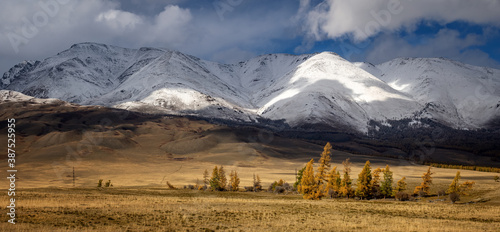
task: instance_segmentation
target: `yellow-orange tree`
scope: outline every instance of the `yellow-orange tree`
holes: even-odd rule
[[[421,184],[415,188],[414,193],[414,194],[418,194],[422,191],[424,194],[425,195],[429,195],[430,193],[430,186],[432,183],[432,176],[430,175],[435,174],[431,172],[431,168],[430,165],[426,173],[423,174],[422,178],[423,180]]]
[[[333,195],[337,196],[339,192],[341,183],[341,179],[339,171],[335,170],[338,168],[336,166],[332,168],[332,169],[329,173],[327,182],[326,193],[329,194],[331,190],[332,191],[336,194]]]
[[[451,193],[455,193],[467,195],[467,192],[470,191],[475,183],[476,182],[471,182],[467,181],[461,184],[459,184],[459,181],[461,177],[460,175],[460,171],[457,171],[456,175],[454,179],[447,190],[446,193],[451,194]]]
[[[394,188],[393,195],[396,193],[402,192],[406,190],[407,188],[406,177],[403,177],[402,179],[398,181],[396,187]]]
[[[357,184],[357,188],[355,192],[356,196],[361,198],[361,199],[365,198],[366,199],[371,197],[372,189],[371,181],[372,179],[370,163],[371,162],[367,161],[366,162],[361,172],[358,176]]]
[[[352,181],[350,177],[351,165],[349,158],[342,162],[342,163],[344,167],[343,173],[343,177],[341,181],[341,186],[339,192],[341,196],[345,197],[349,197],[353,195],[353,191],[351,185],[352,185]]]
[[[330,168],[331,156],[331,150],[332,146],[329,142],[324,146],[324,150],[321,155],[319,162],[319,164],[316,175],[316,179],[318,180],[318,185],[322,185],[323,183],[327,181],[329,168]]]
[[[447,194],[454,193],[458,193],[460,191],[458,181],[459,183],[460,177],[460,171],[457,171],[456,175],[446,192]]]
[[[237,171],[231,171],[230,176],[230,182],[229,186],[231,191],[238,191],[239,186],[240,182]]]
[[[372,173],[371,188],[371,194],[373,198],[377,198],[381,196],[382,195],[380,185],[380,173],[384,170],[380,168],[376,168]]]
[[[313,165],[314,161],[312,158],[307,164],[302,176],[301,183],[299,186],[299,191],[303,196],[304,199],[313,199],[311,200],[321,199],[322,195],[322,191],[320,191],[314,172]]]
[[[384,169],[378,168],[374,170],[372,174],[372,178],[371,183],[372,186],[380,186],[380,174],[383,170]]]

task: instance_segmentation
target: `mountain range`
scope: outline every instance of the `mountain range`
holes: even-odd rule
[[[478,67],[443,58],[398,58],[378,65],[350,62],[331,52],[301,55],[277,54],[262,55],[249,60],[233,64],[223,64],[204,60],[174,50],[147,47],[132,49],[94,43],[80,43],[42,61],[25,61],[16,65],[4,74],[0,82],[0,89],[16,91],[37,98],[53,98],[83,105],[100,105],[144,112],[186,115],[254,123],[275,119],[295,128],[336,128],[364,133],[368,131],[370,121],[385,123],[390,120],[412,119],[408,122],[414,126],[424,126],[420,119],[431,119],[444,125],[459,129],[472,129],[485,128],[500,117],[500,70],[486,67]]]

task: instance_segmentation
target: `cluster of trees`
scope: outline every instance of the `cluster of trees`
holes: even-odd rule
[[[414,191],[414,195],[425,196],[431,195],[430,194],[430,186],[432,183],[432,174],[435,174],[431,172],[431,167],[429,167],[427,171],[423,174],[422,179],[423,179],[420,185],[415,187]]]
[[[477,166],[461,165],[444,164],[438,163],[432,163],[428,162],[424,164],[434,167],[443,168],[456,169],[471,170],[475,171],[488,172],[495,172],[500,173],[500,168],[490,167]]]
[[[275,181],[269,186],[268,191],[276,193],[285,193],[295,191],[295,190],[302,194],[304,199],[320,199],[324,197],[336,198],[341,197],[349,198],[354,197],[361,199],[370,199],[394,197],[398,200],[409,200],[411,195],[406,192],[407,188],[406,177],[402,177],[394,186],[393,179],[393,173],[388,165],[384,168],[377,168],[372,171],[371,162],[367,160],[362,170],[358,175],[356,187],[353,187],[353,181],[351,178],[351,163],[349,158],[342,162],[343,168],[342,172],[338,171],[336,166],[331,167],[331,153],[332,147],[329,142],[325,146],[320,158],[316,170],[314,168],[314,159],[310,160],[305,167],[298,171],[296,181],[292,186],[282,179]],[[215,166],[210,177],[207,169],[203,174],[203,185],[199,185],[197,180],[197,186],[192,188],[196,188],[200,190],[208,189],[214,191],[239,191],[240,178],[237,171],[231,171],[228,180],[223,166]],[[452,202],[459,200],[459,195],[465,195],[472,189],[474,182],[467,181],[459,185],[460,175],[458,171],[455,178],[449,187],[447,191],[441,191],[440,195],[449,194]],[[429,166],[427,172],[423,173],[420,185],[416,186],[413,192],[413,196],[420,196],[422,197],[431,195],[432,175],[434,174]],[[245,188],[246,191],[262,191],[260,176],[253,174],[253,185]]]
[[[320,199],[324,197],[328,197],[332,198],[339,197],[356,197],[360,199],[367,199],[393,197],[399,200],[409,200],[411,195],[406,192],[407,188],[406,177],[404,177],[393,186],[393,174],[388,164],[384,169],[378,168],[372,171],[370,161],[367,161],[358,176],[356,188],[352,188],[351,169],[351,164],[348,158],[343,163],[343,170],[341,174],[338,170],[336,166],[330,169],[331,165],[331,144],[327,143],[319,160],[319,164],[315,172],[313,167],[314,159],[310,160],[303,169],[298,172],[296,186],[298,190],[303,196],[304,199]],[[460,178],[460,171],[457,175],[446,192],[449,196],[453,203],[460,198],[458,197],[465,194],[472,189],[474,182],[467,181],[461,184],[457,184]],[[428,171],[422,174],[422,182],[413,190],[413,195],[422,197],[431,195],[432,175],[434,174],[429,166]]]
[[[468,193],[472,190],[473,186],[476,183],[468,181],[463,182],[465,183],[459,184],[460,176],[460,171],[457,171],[456,175],[454,179],[448,188],[446,192],[450,196],[450,200],[454,203],[459,200],[460,200],[460,195],[468,195]]]
[[[215,166],[210,177],[208,170],[205,170],[203,174],[203,185],[197,184],[196,188],[200,190],[204,190],[208,189],[214,191],[239,191],[240,179],[236,170],[232,170],[229,175],[229,180],[227,179],[225,171],[223,166],[219,167]],[[253,174],[253,186],[244,188],[248,191],[261,191],[262,189],[261,181],[259,175]]]
[[[282,179],[278,180],[280,181],[274,181],[268,188],[268,192],[271,192],[279,194],[282,193],[286,193],[295,191],[295,189],[288,183]]]
[[[98,182],[97,186],[98,188],[105,187],[113,187],[112,182],[111,184],[111,180],[108,180],[104,185],[103,183],[103,179],[99,179]]]
[[[296,184],[298,191],[302,194],[304,199],[320,199],[326,196],[331,198],[340,197],[358,197],[361,199],[366,199],[386,197],[392,197],[395,192],[393,188],[393,175],[388,164],[384,169],[378,168],[372,171],[368,160],[358,176],[356,189],[352,188],[351,169],[351,163],[348,159],[343,162],[343,172],[338,171],[336,166],[331,169],[331,151],[332,147],[330,143],[326,144],[319,160],[319,164],[315,173],[313,166],[314,160],[313,158],[306,164],[305,168],[299,171]],[[406,185],[404,178],[398,182],[399,188],[396,188],[396,191],[405,191]]]

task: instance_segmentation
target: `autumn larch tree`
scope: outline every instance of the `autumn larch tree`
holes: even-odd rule
[[[319,163],[318,170],[317,168],[316,178],[318,181],[318,185],[321,185],[327,181],[328,177],[328,171],[330,167],[331,157],[331,149],[332,147],[330,143],[328,142],[325,146],[320,158]]]
[[[253,174],[253,188],[254,192],[259,191],[263,190],[262,189],[261,182],[259,175],[257,175]]]
[[[431,172],[431,168],[430,165],[426,173],[423,174],[422,178],[423,180],[421,184],[415,188],[414,193],[416,195],[421,193],[422,191],[424,195],[429,195],[430,193],[430,186],[432,183],[432,179],[431,175],[435,173],[433,173]]]
[[[304,166],[302,169],[298,170],[296,178],[296,181],[293,186],[294,189],[298,189],[299,185],[300,185],[303,174],[303,171],[304,173],[306,167]]]
[[[226,188],[227,184],[227,180],[224,169],[223,170],[223,166],[222,165],[219,169],[219,185],[221,190],[219,191],[224,191]]]
[[[473,186],[476,183],[467,181],[461,184],[459,184],[459,181],[461,177],[460,175],[460,171],[457,171],[456,175],[454,179],[446,192],[448,194],[456,193],[460,195],[467,195],[468,193],[468,191],[472,190]]]
[[[220,191],[221,189],[220,182],[219,171],[217,166],[215,166],[212,173],[211,177],[209,181],[210,186],[213,192],[214,191]]]
[[[459,187],[459,183],[458,183],[460,179],[460,171],[457,171],[456,175],[446,192],[448,194],[454,193],[458,193],[460,191]]]
[[[390,197],[394,194],[392,192],[393,178],[393,174],[391,170],[390,172],[390,168],[387,164],[384,170],[383,168],[383,172],[384,180],[381,184],[380,188],[381,190],[381,194],[385,197]]]
[[[377,168],[372,172],[371,189],[371,194],[373,198],[379,198],[381,194],[380,183],[380,174],[383,170],[381,168]]]
[[[240,180],[238,176],[238,175],[237,171],[231,171],[230,176],[230,182],[229,186],[231,191],[238,191]]]
[[[361,172],[358,176],[357,183],[357,188],[354,194],[358,197],[367,199],[371,197],[372,188],[371,186],[371,182],[372,178],[371,171],[370,162],[368,161],[367,160]]]
[[[406,177],[403,177],[402,179],[398,181],[396,186],[394,190],[396,190],[393,192],[397,193],[405,191],[407,188]]]
[[[334,166],[330,172],[329,171],[326,189],[326,194],[327,194],[331,197],[337,196],[339,192],[341,182],[340,173],[335,169],[337,169],[336,165],[335,168]]]
[[[351,168],[351,164],[349,158],[342,162],[342,163],[344,167],[343,173],[343,177],[341,181],[341,185],[340,192],[341,196],[345,197],[349,197],[352,196],[352,192],[353,192],[351,185],[352,185],[352,181],[350,177]]]
[[[378,168],[374,170],[372,176],[371,185],[374,186],[379,186],[380,184],[380,173],[384,170],[380,168]]]
[[[313,166],[314,160],[312,158],[307,164],[302,176],[301,183],[299,186],[299,191],[303,196],[304,199],[320,199],[322,196],[321,192],[318,185],[318,182],[314,174],[314,171]]]
[[[203,182],[205,186],[209,185],[210,184],[209,179],[209,174],[207,169],[206,168],[203,174]]]

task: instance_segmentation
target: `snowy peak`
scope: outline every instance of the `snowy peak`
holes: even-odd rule
[[[478,128],[499,116],[499,70],[472,66],[445,59],[397,59],[378,65],[363,63],[352,63],[331,52],[301,55],[269,54],[234,64],[222,64],[204,60],[172,50],[145,47],[137,49],[131,49],[95,43],[80,43],[42,61],[27,61],[15,66],[3,75],[0,85],[3,89],[14,90],[30,96],[41,98],[55,98],[79,104],[112,106],[145,112],[159,112],[184,115],[196,115],[211,118],[220,118],[239,121],[256,122],[262,119],[284,121],[291,127],[313,128],[318,125],[322,128],[337,128],[367,132],[369,120],[382,121],[411,118],[432,118],[458,128]]]
[[[375,66],[359,66],[387,83],[393,88],[399,91],[410,95],[425,107],[421,111],[421,116],[434,118],[449,124],[454,127],[465,128],[476,128],[481,127],[493,119],[500,116],[500,112],[497,106],[500,101],[500,70],[490,68],[474,66],[443,58],[400,58]]]
[[[37,67],[40,63],[40,61],[24,61],[18,64],[17,64],[13,67],[7,72],[3,74],[0,84],[0,88],[3,89],[9,85],[15,79],[30,72]]]
[[[380,80],[337,55],[330,53],[321,53],[312,56],[299,65],[295,70],[282,78],[276,84],[272,85],[271,94],[261,100],[265,103],[259,111],[262,115],[272,118],[284,118],[293,125],[297,125],[304,121],[310,121],[310,123],[320,123],[328,125],[335,124],[343,124],[364,132],[368,120],[382,121],[392,118],[411,117],[419,105],[412,99],[396,91]]]

